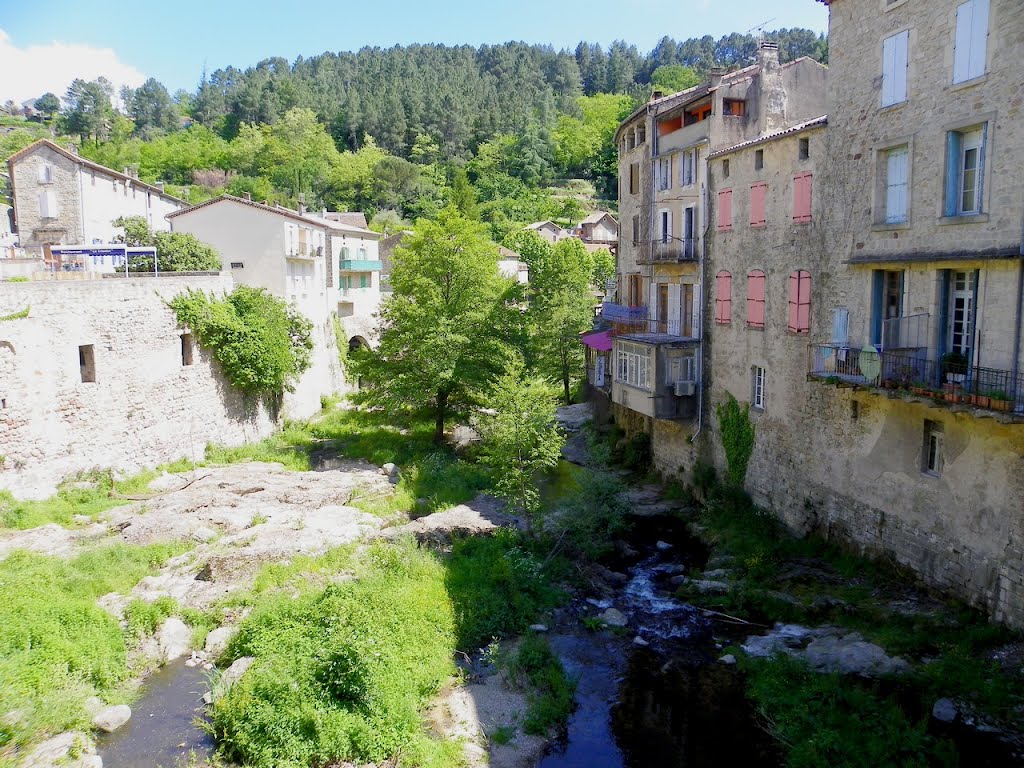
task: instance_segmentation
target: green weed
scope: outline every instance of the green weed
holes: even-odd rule
[[[551,650],[545,638],[538,635],[524,637],[510,664],[510,671],[514,678],[528,685],[528,706],[523,724],[524,732],[533,735],[549,735],[553,730],[564,727],[574,707],[575,681],[568,677],[557,657]]]
[[[127,631],[130,637],[139,638],[154,634],[165,619],[175,614],[178,609],[177,601],[169,596],[163,596],[150,603],[137,599],[130,601],[125,609],[124,616],[127,622]]]

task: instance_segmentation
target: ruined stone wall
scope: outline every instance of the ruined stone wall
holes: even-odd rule
[[[276,427],[265,408],[242,397],[220,374],[209,353],[193,343],[191,365],[183,364],[181,329],[165,301],[184,290],[195,288],[219,294],[232,290],[230,275],[206,277],[170,277],[60,282],[0,284],[0,318],[28,308],[28,317],[0,322],[0,487],[21,496],[46,497],[64,476],[93,468],[113,468],[125,474],[183,457],[201,459],[208,443],[236,445],[265,437]],[[83,382],[79,346],[91,346],[95,382]]]

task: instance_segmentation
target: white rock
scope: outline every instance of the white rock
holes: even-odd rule
[[[661,551],[665,551],[671,549],[673,545],[669,543],[662,541],[658,541],[655,545],[657,549]]]
[[[951,698],[941,698],[934,703],[932,710],[932,717],[939,722],[948,723],[953,723],[957,718],[959,714],[956,704]]]
[[[736,665],[737,661],[736,657],[732,654],[726,654],[719,658],[719,662],[728,665]]]
[[[91,696],[85,700],[84,705],[85,710],[90,716],[94,716],[99,712],[106,707],[105,701],[96,696]]]
[[[59,766],[63,768],[97,768],[101,765],[87,759],[95,756],[95,748],[87,735],[81,732],[69,731],[53,737],[41,743],[32,750],[21,763],[21,768],[55,768]],[[69,761],[68,756],[73,747],[83,756],[74,761]]]
[[[205,526],[201,526],[192,531],[191,538],[196,541],[202,543],[208,543],[217,537],[217,532],[210,528]]]
[[[603,612],[600,617],[603,622],[609,626],[616,627],[623,627],[628,624],[628,620],[622,612],[614,608],[609,608]]]
[[[222,674],[214,687],[211,697],[211,701],[217,700],[224,696],[236,682],[238,682],[249,668],[255,662],[255,657],[242,657],[238,659],[226,670]]]
[[[130,707],[126,705],[116,705],[103,708],[95,715],[92,721],[94,727],[108,733],[113,732],[128,722],[132,713]]]
[[[644,647],[648,646],[650,644],[643,637],[639,635],[633,638],[633,644],[637,646]]]
[[[533,624],[529,626],[529,630],[539,633],[544,633],[548,632],[548,627],[543,624]]]
[[[182,620],[176,617],[171,617],[165,621],[158,631],[156,636],[159,646],[161,659],[166,662],[173,661],[188,653],[192,638],[192,631]]]
[[[381,473],[387,475],[391,475],[395,474],[398,470],[397,466],[393,463],[388,462],[381,466]]]
[[[207,636],[204,650],[208,656],[214,659],[223,653],[230,641],[237,632],[237,627],[231,626],[223,626],[211,631]]]

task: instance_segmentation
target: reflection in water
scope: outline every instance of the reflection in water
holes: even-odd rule
[[[202,716],[202,695],[209,690],[207,675],[200,667],[189,667],[180,661],[161,668],[147,679],[142,698],[132,706],[133,714],[131,720],[120,729],[99,739],[98,751],[103,760],[103,768],[173,768],[180,765],[188,765],[192,753],[200,764],[212,753],[214,746],[213,739],[197,722],[197,718]]]
[[[641,649],[632,654],[625,679],[619,689],[618,702],[612,709],[612,728],[619,746],[626,754],[625,768],[645,768],[656,765],[660,768],[712,768],[730,765],[773,766],[782,764],[770,738],[756,724],[753,709],[744,696],[742,678],[735,668],[712,662],[689,666],[670,662],[650,651]]]

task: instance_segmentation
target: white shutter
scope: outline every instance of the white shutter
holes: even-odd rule
[[[896,103],[895,98],[894,81],[896,40],[895,36],[884,39],[883,46],[883,62],[882,95],[881,106],[887,106]]]
[[[986,57],[989,20],[989,0],[973,0],[973,10],[971,27],[970,52],[968,59],[968,78],[974,78],[982,76],[986,70]]]
[[[971,44],[973,20],[974,2],[972,0],[959,6],[957,10],[954,57],[953,82],[958,83],[970,79]]]
[[[833,319],[832,342],[834,344],[843,346],[847,345],[848,341],[849,311],[845,308],[838,308],[833,310]]]
[[[59,209],[55,192],[48,189],[39,193],[39,204],[40,216],[43,218],[55,218],[59,216]]]
[[[908,165],[908,150],[904,148],[890,151],[887,158],[886,223],[900,223],[906,221],[907,217]]]
[[[669,332],[677,335],[681,333],[680,321],[681,319],[680,304],[681,286],[678,284],[669,284],[669,305],[668,310],[669,328]]]
[[[701,334],[701,321],[702,301],[701,297],[702,291],[702,283],[696,283],[693,288],[692,324],[693,334],[695,338],[700,338]]]
[[[894,104],[906,101],[908,93],[908,85],[909,39],[909,32],[905,31],[895,36],[894,85]]]

